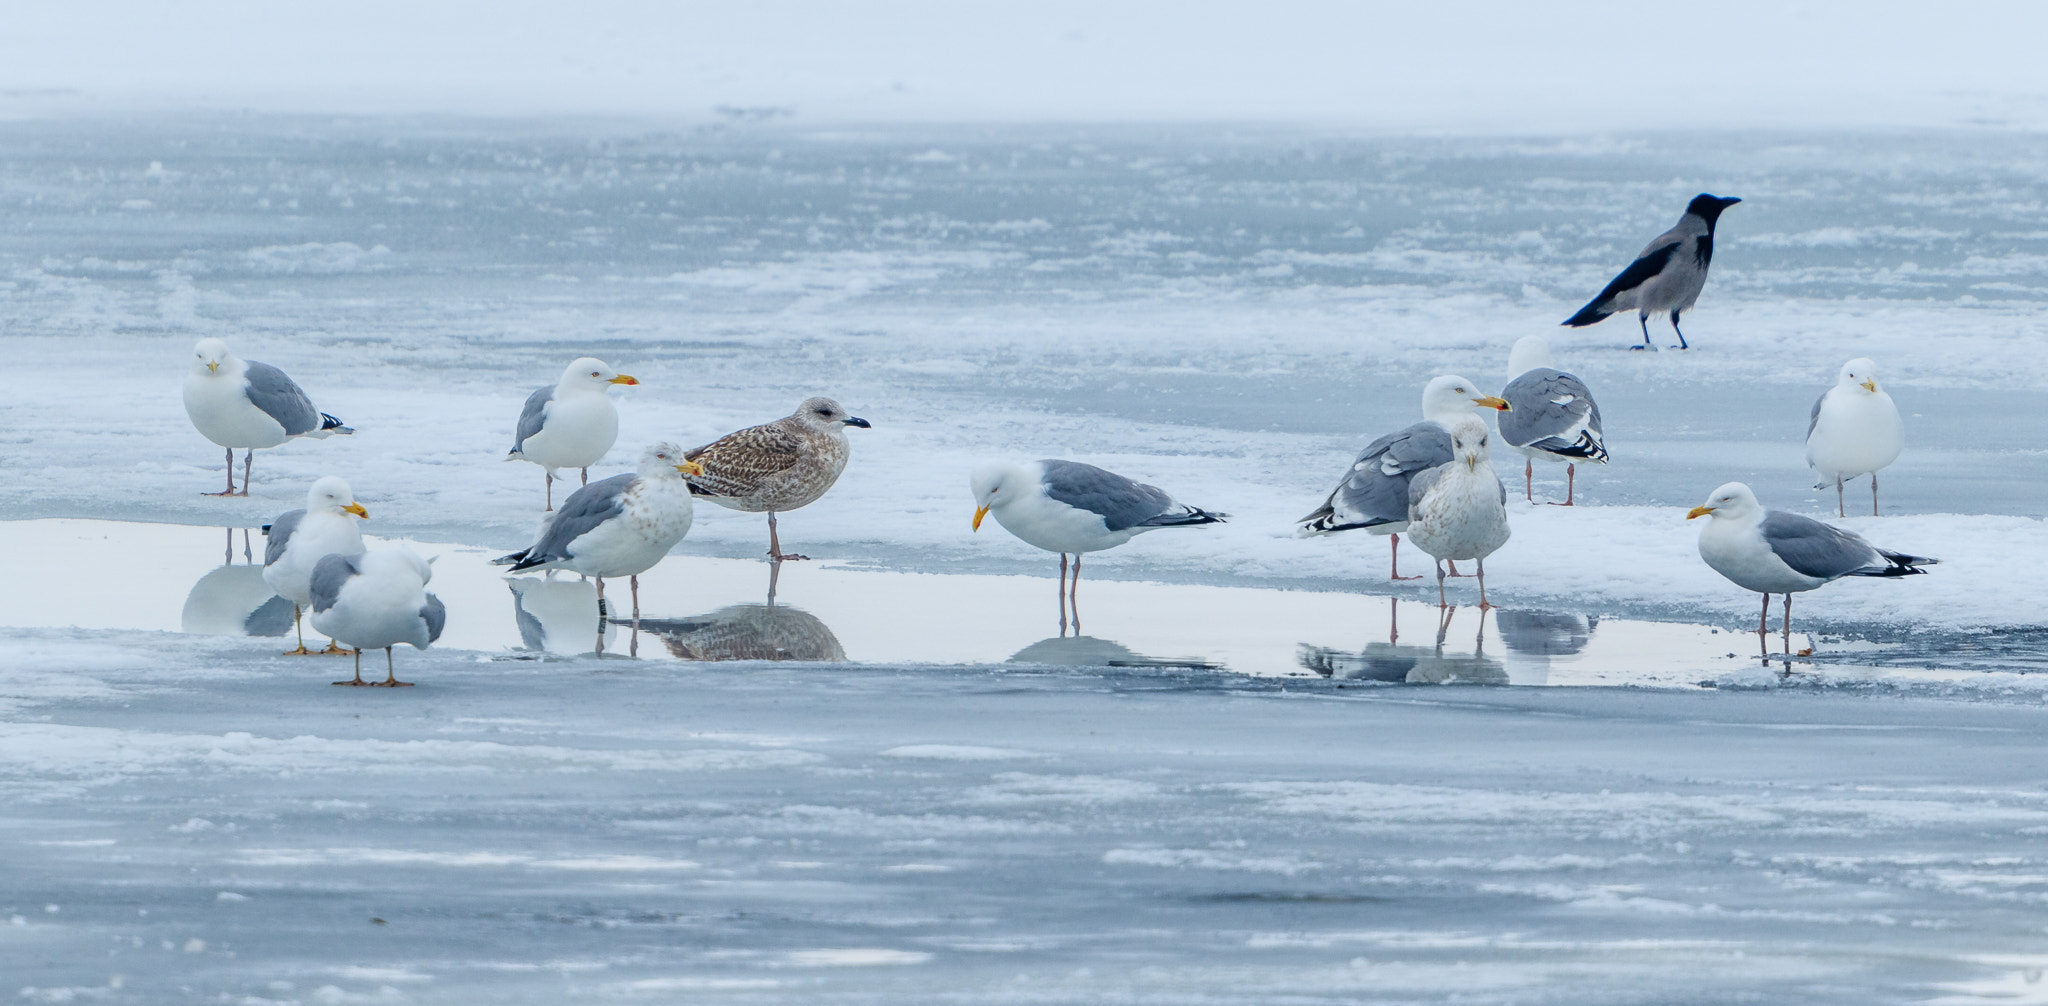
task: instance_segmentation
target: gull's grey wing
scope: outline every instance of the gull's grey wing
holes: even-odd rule
[[[306,513],[304,508],[287,512],[277,517],[265,530],[267,540],[264,558],[264,565],[269,566],[281,559],[296,528]]]
[[[516,453],[523,449],[523,444],[526,439],[541,431],[544,425],[546,405],[552,400],[556,385],[551,384],[535,391],[526,399],[516,428],[515,441],[512,451]]]
[[[1815,401],[1810,412],[1809,423],[1809,428],[1807,432],[1807,439],[1810,440],[1817,425],[1817,420],[1829,392],[1823,392]]]
[[[359,556],[332,553],[321,558],[315,565],[310,578],[310,592],[313,603],[312,611],[318,613],[326,611],[336,603],[339,592],[348,579],[361,573],[358,564]]]
[[[1804,575],[1828,579],[1845,576],[1867,567],[1887,565],[1878,550],[1858,535],[1806,517],[1778,511],[1768,511],[1760,530],[1768,547],[1791,568]]]
[[[245,361],[246,395],[249,401],[280,424],[288,435],[297,436],[322,428],[324,420],[304,391],[278,368],[255,361]]]
[[[1511,410],[1499,413],[1500,431],[1504,440],[1514,446],[1529,446],[1545,439],[1565,436],[1584,422],[1596,436],[1602,429],[1597,406],[1585,384],[1574,375],[1550,368],[1535,368],[1514,379],[1503,391],[1501,397],[1510,403]]]
[[[1378,439],[1361,452],[1346,475],[1319,510],[1301,520],[1302,533],[1328,532],[1407,521],[1408,517],[1409,483],[1416,473],[1445,464],[1455,458],[1450,434],[1435,422],[1421,422]]]
[[[1049,498],[1100,515],[1110,531],[1122,531],[1182,509],[1163,491],[1091,465],[1063,460],[1048,459],[1041,462],[1044,467],[1043,481]]]
[[[425,622],[428,630],[430,643],[438,640],[442,635],[446,620],[445,606],[436,595],[429,593],[425,595],[425,603],[418,613]]]
[[[623,495],[640,479],[636,473],[626,473],[591,483],[572,494],[547,524],[539,540],[510,568],[514,572],[570,558],[569,547],[575,540],[604,522],[624,512]]]

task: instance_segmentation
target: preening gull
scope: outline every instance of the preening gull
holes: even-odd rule
[[[807,559],[804,555],[783,553],[778,542],[776,513],[798,509],[818,499],[834,485],[847,463],[850,451],[845,427],[871,428],[869,421],[852,416],[831,398],[815,397],[805,400],[793,414],[776,421],[740,430],[686,453],[685,457],[701,466],[703,473],[689,476],[690,491],[728,509],[768,513],[770,560]]]
[[[285,655],[310,655],[303,642],[302,610],[312,604],[311,577],[319,560],[330,554],[357,555],[365,550],[356,520],[368,518],[367,510],[355,502],[350,485],[338,476],[327,476],[317,480],[308,491],[306,508],[281,514],[265,529],[268,539],[265,552],[263,578],[274,592],[292,602],[299,645]],[[351,652],[331,642],[324,653],[345,655]]]
[[[1441,606],[1449,606],[1444,591],[1442,561],[1469,559],[1476,560],[1481,609],[1491,609],[1485,590],[1483,560],[1507,541],[1510,535],[1505,508],[1506,489],[1490,464],[1488,428],[1477,416],[1463,415],[1448,426],[1454,453],[1453,461],[1417,474],[1409,485],[1410,515],[1408,526],[1411,543],[1436,558]]]
[[[401,641],[422,650],[440,638],[447,619],[442,601],[424,589],[432,577],[431,563],[405,548],[388,548],[351,555],[329,554],[316,563],[311,579],[312,621],[316,629],[355,647],[355,679],[332,684],[354,686],[411,687],[396,679],[391,649]],[[360,676],[360,652],[366,648],[385,648],[387,655],[387,681],[367,683]]]
[[[634,617],[638,619],[637,576],[659,563],[690,530],[695,510],[682,474],[696,474],[699,466],[683,458],[681,449],[670,443],[656,443],[644,449],[637,471],[600,480],[578,489],[544,525],[535,545],[493,561],[514,571],[562,569],[596,578],[599,621],[597,650],[602,652],[605,621],[604,578],[630,576]]]
[[[1585,383],[1577,376],[1554,368],[1549,343],[1538,335],[1520,338],[1510,352],[1509,372],[1517,375],[1501,393],[1511,408],[1498,416],[1501,439],[1525,458],[1525,498],[1533,502],[1533,459],[1567,463],[1568,491],[1565,506],[1575,505],[1575,462],[1583,460],[1606,464],[1609,455],[1603,445],[1601,415]]]
[[[199,341],[194,348],[194,359],[184,383],[183,398],[191,422],[204,437],[227,450],[227,486],[224,492],[206,495],[248,495],[253,449],[274,447],[296,437],[323,438],[355,432],[334,416],[318,412],[305,392],[278,368],[263,363],[243,360],[233,355],[222,340],[208,337]],[[237,448],[246,449],[243,487],[237,494],[232,477],[232,453]]]
[[[1478,393],[1477,385],[1453,374],[1435,378],[1424,387],[1422,398],[1423,421],[1375,441],[1359,454],[1349,471],[1320,508],[1298,521],[1296,535],[1306,537],[1362,528],[1372,534],[1390,536],[1392,553],[1391,579],[1418,579],[1398,574],[1399,532],[1406,530],[1409,517],[1409,481],[1418,473],[1450,462],[1454,456],[1448,424],[1472,415],[1478,406],[1507,411],[1512,407],[1503,399]],[[1453,563],[1451,575],[1458,576]]]
[[[1928,572],[1918,567],[1935,564],[1940,560],[1892,552],[1874,547],[1859,535],[1798,515],[1763,508],[1748,485],[1732,481],[1716,489],[1703,504],[1688,511],[1688,520],[1703,516],[1712,518],[1701,530],[1697,546],[1706,564],[1739,586],[1764,594],[1758,632],[1763,637],[1771,593],[1784,593],[1784,638],[1789,652],[1791,594],[1811,590],[1845,576],[1897,577]]]
[[[1878,471],[1895,461],[1904,448],[1903,423],[1897,407],[1877,381],[1874,361],[1859,357],[1842,365],[1836,385],[1821,395],[1812,408],[1806,442],[1808,462],[1823,479],[1815,488],[1824,489],[1831,482],[1838,495],[1838,516],[1846,516],[1842,482],[1858,475],[1870,474],[1873,517],[1878,515]]]
[[[614,446],[618,431],[617,409],[606,392],[611,385],[638,385],[636,378],[618,373],[600,360],[583,356],[567,366],[556,383],[536,390],[527,398],[516,427],[515,442],[505,460],[524,460],[544,467],[546,510],[552,511],[552,485],[557,469],[579,468],[582,483],[588,485],[588,467],[597,463]]]
[[[1081,625],[1073,591],[1078,585],[1082,553],[1115,547],[1142,533],[1163,528],[1221,523],[1228,516],[1180,503],[1160,489],[1084,463],[1049,459],[1025,464],[999,462],[982,465],[972,473],[970,483],[977,505],[971,528],[977,532],[984,518],[992,514],[1004,528],[1026,543],[1060,554],[1060,627],[1065,634],[1069,605],[1073,606],[1073,624],[1077,634]],[[1067,553],[1074,554],[1072,586],[1067,581]]]
[[[1714,233],[1718,218],[1726,208],[1742,201],[1703,193],[1693,199],[1677,224],[1648,243],[1636,259],[1583,308],[1562,324],[1574,327],[1592,325],[1615,313],[1635,308],[1638,313],[1644,341],[1637,349],[1653,348],[1647,329],[1647,319],[1651,314],[1667,312],[1682,349],[1689,348],[1679,327],[1680,314],[1694,305],[1705,284],[1713,250]]]

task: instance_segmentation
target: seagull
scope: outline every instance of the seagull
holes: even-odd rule
[[[1565,322],[1564,326],[1581,327],[1595,324],[1610,315],[1633,308],[1637,310],[1645,342],[1638,349],[1652,348],[1646,320],[1651,314],[1668,312],[1681,349],[1689,349],[1679,327],[1680,314],[1693,306],[1704,286],[1713,251],[1713,238],[1718,216],[1741,199],[1701,193],[1693,199],[1676,225],[1651,241],[1636,259],[1592,300]]]
[[[323,439],[336,434],[351,434],[355,431],[333,416],[317,411],[304,391],[278,368],[263,363],[243,360],[233,355],[221,339],[208,337],[195,344],[193,363],[184,383],[183,398],[191,422],[204,437],[227,450],[227,486],[224,492],[204,495],[247,496],[254,449],[273,447],[300,436]],[[246,449],[243,487],[237,494],[232,477],[232,454],[236,448]]]
[[[671,443],[656,443],[644,449],[637,472],[610,477],[579,488],[544,525],[535,545],[493,561],[513,571],[562,569],[596,578],[599,621],[598,652],[603,652],[603,630],[608,620],[604,600],[604,578],[630,576],[635,620],[639,615],[637,576],[656,565],[689,532],[695,514],[690,492],[681,475],[699,473],[699,466],[683,458],[683,452]]]
[[[1703,516],[1713,518],[1701,528],[1697,548],[1706,564],[1740,587],[1764,594],[1758,636],[1764,637],[1771,593],[1784,593],[1784,636],[1788,653],[1792,593],[1811,590],[1845,576],[1894,577],[1927,573],[1921,566],[1937,564],[1940,560],[1892,552],[1874,547],[1860,536],[1806,517],[1762,508],[1752,490],[1741,482],[1730,482],[1716,489],[1703,504],[1688,511],[1687,520]]]
[[[302,609],[313,603],[310,581],[318,561],[329,554],[356,555],[365,551],[356,519],[367,519],[369,512],[354,500],[350,484],[337,476],[327,476],[315,481],[308,492],[306,508],[283,513],[264,529],[268,537],[262,579],[278,595],[294,603],[293,621],[298,634],[298,647],[284,655],[310,655],[303,642]],[[345,655],[350,652],[332,641],[323,653]]]
[[[1468,413],[1449,424],[1454,460],[1414,475],[1408,487],[1410,514],[1408,525],[1411,543],[1436,558],[1441,607],[1449,607],[1444,593],[1442,560],[1474,559],[1477,564],[1482,612],[1491,608],[1485,592],[1483,559],[1503,545],[1510,536],[1505,507],[1506,490],[1491,464],[1488,448],[1490,437],[1484,421]]]
[[[688,478],[691,492],[727,509],[768,513],[770,561],[807,559],[805,555],[782,553],[777,535],[776,513],[792,511],[815,501],[833,486],[846,465],[850,452],[845,427],[871,428],[869,421],[852,416],[831,398],[815,397],[806,400],[788,417],[728,434],[716,441],[687,452],[685,458],[698,464],[703,471]]]
[[[618,373],[601,361],[587,356],[569,363],[556,383],[536,390],[527,398],[516,428],[514,445],[505,460],[525,460],[544,467],[547,511],[552,511],[552,483],[557,469],[574,468],[581,470],[583,484],[588,485],[588,467],[597,463],[615,445],[618,429],[617,411],[606,391],[610,385],[638,385],[636,378]]]
[[[1825,489],[1831,480],[1838,494],[1838,516],[1846,516],[1842,482],[1863,473],[1871,476],[1872,516],[1878,516],[1878,471],[1892,463],[1903,450],[1903,423],[1895,404],[1877,382],[1875,363],[1866,357],[1845,362],[1839,373],[1837,383],[1816,400],[1811,412],[1806,444],[1808,464],[1818,471],[1823,481],[1814,488]]]
[[[1511,408],[1499,415],[1501,439],[1525,457],[1525,498],[1533,503],[1533,459],[1567,463],[1568,493],[1564,506],[1574,506],[1576,461],[1585,460],[1605,464],[1609,458],[1603,443],[1600,412],[1584,382],[1575,375],[1554,369],[1548,341],[1533,335],[1518,340],[1510,353],[1509,372],[1518,374],[1501,393]]]
[[[317,562],[310,580],[313,612],[310,618],[317,630],[355,646],[355,679],[332,684],[348,686],[411,687],[411,683],[396,680],[391,648],[402,641],[422,650],[441,637],[446,621],[445,607],[438,597],[424,589],[432,577],[431,563],[406,548],[390,548],[350,555],[328,554]],[[387,681],[378,683],[366,682],[360,676],[361,650],[382,647],[387,652]]]
[[[1048,459],[1026,464],[1000,462],[985,464],[973,471],[969,482],[977,504],[971,528],[976,532],[989,514],[1020,540],[1044,550],[1060,553],[1060,627],[1065,635],[1068,607],[1072,605],[1075,632],[1079,633],[1080,621],[1073,588],[1077,588],[1082,553],[1120,546],[1138,534],[1163,528],[1221,523],[1229,516],[1180,503],[1162,490],[1088,464],[1064,460]],[[1067,553],[1074,555],[1072,587],[1067,582]]]
[[[1447,424],[1471,415],[1477,406],[1507,412],[1512,406],[1501,398],[1479,394],[1477,385],[1453,374],[1432,379],[1425,387],[1422,398],[1424,421],[1374,441],[1359,455],[1344,478],[1321,507],[1297,522],[1297,538],[1364,528],[1374,535],[1390,535],[1393,558],[1390,579],[1418,579],[1398,575],[1399,532],[1407,529],[1409,480],[1417,473],[1453,461],[1454,455]],[[1453,562],[1451,575],[1458,575]]]

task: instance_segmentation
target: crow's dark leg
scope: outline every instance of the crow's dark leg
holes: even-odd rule
[[[1631,350],[1650,350],[1655,348],[1648,333],[1646,315],[1639,314],[1639,322],[1642,328],[1643,338],[1643,343],[1639,345],[1631,346]]]
[[[1680,343],[1678,347],[1682,350],[1689,349],[1681,330],[1679,327],[1680,311],[1675,310],[1670,314],[1670,319],[1676,333],[1680,339]]]

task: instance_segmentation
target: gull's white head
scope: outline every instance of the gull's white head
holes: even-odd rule
[[[685,459],[683,450],[670,442],[657,442],[646,447],[643,451],[637,471],[643,478],[677,478],[682,475],[703,475],[703,468],[696,462]]]
[[[1875,363],[1867,358],[1857,358],[1849,361],[1843,365],[1838,376],[1838,388],[1859,388],[1866,393],[1875,394],[1881,391],[1881,386],[1877,381]]]
[[[977,507],[971,527],[976,531],[990,510],[1013,503],[1041,490],[1039,477],[1030,467],[1010,462],[990,462],[976,468],[969,479]]]
[[[200,340],[195,344],[192,370],[196,373],[210,375],[233,370],[232,364],[236,359],[228,349],[224,341],[217,338],[209,337]]]
[[[1421,397],[1424,419],[1448,424],[1460,416],[1470,416],[1475,407],[1486,407],[1508,412],[1510,406],[1505,400],[1482,393],[1475,383],[1454,375],[1436,377],[1426,385]]]
[[[618,373],[602,361],[587,356],[574,361],[566,367],[557,383],[559,388],[589,388],[602,391],[607,385],[638,385],[637,379]]]
[[[872,428],[867,420],[852,416],[835,400],[824,397],[812,397],[804,401],[792,415],[807,425],[825,432],[843,433],[844,427]]]
[[[1731,482],[1723,485],[1712,492],[1704,503],[1691,509],[1686,516],[1688,520],[1702,516],[1710,516],[1716,519],[1742,520],[1760,517],[1762,508],[1753,492],[1747,485],[1740,482]]]
[[[1554,368],[1552,352],[1547,340],[1540,336],[1531,335],[1520,338],[1511,349],[1508,371],[1512,376],[1519,376],[1531,370],[1539,368]]]
[[[317,480],[308,491],[306,510],[310,513],[326,512],[338,514],[345,513],[367,519],[368,511],[355,501],[350,485],[343,479],[337,476],[326,476]]]
[[[1452,438],[1454,456],[1458,462],[1475,472],[1481,463],[1490,464],[1490,432],[1485,423],[1476,416],[1468,413],[1449,423],[1448,428]]]

